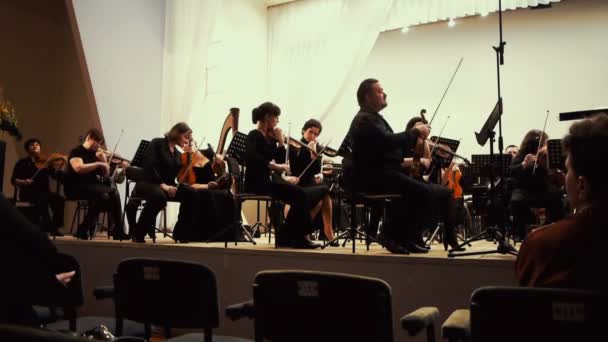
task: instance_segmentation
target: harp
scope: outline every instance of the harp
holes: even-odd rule
[[[225,145],[227,138],[228,134],[232,129],[232,133],[233,137],[238,130],[238,121],[240,109],[238,108],[230,108],[229,113],[223,124],[220,135],[219,140],[217,147],[216,153],[223,154],[225,151]]]

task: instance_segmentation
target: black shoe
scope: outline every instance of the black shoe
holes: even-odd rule
[[[78,230],[74,236],[76,238],[82,240],[87,240],[89,239],[89,235],[87,231],[85,230]]]
[[[328,243],[327,242],[327,246],[334,247],[339,247],[340,245],[338,241],[336,240],[334,240],[332,241]]]
[[[134,237],[133,237],[132,241],[135,243],[145,243],[145,238],[141,237],[142,238]]]
[[[385,240],[382,236],[382,240],[380,240],[380,235],[378,240],[387,250],[393,254],[401,254],[405,255],[409,254],[409,252],[407,248],[399,244],[393,240]]]
[[[459,244],[455,233],[451,234],[446,234],[446,235],[443,240],[444,247],[445,251],[448,251],[448,246],[450,247],[449,251],[452,252],[461,252],[467,250],[463,247],[459,247]]]
[[[50,235],[57,237],[62,237],[65,235],[59,231],[55,231],[50,233],[52,234]]]
[[[417,254],[425,254],[429,252],[429,249],[427,249],[419,245],[414,242],[408,242],[404,244],[406,245],[405,246],[409,252]]]
[[[110,233],[111,236],[113,240],[121,240],[119,241],[125,240],[129,240],[130,238],[129,234],[123,233],[125,232],[118,230],[120,231]]]
[[[297,249],[315,249],[321,247],[321,245],[312,242],[304,238],[300,238],[302,239],[298,239],[291,242],[291,247]]]

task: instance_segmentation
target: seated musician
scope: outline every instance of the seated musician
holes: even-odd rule
[[[508,145],[505,149],[505,154],[511,155],[512,160],[515,159],[515,158],[519,152],[519,147],[515,145]]]
[[[187,184],[178,184],[176,180],[178,173],[184,165],[181,159],[181,153],[176,146],[186,147],[190,142],[192,130],[185,122],[176,123],[163,137],[156,138],[151,141],[146,150],[142,161],[144,177],[146,179],[137,182],[132,196],[136,196],[145,200],[145,204],[140,216],[136,223],[132,228],[132,238],[134,242],[145,243],[146,233],[154,238],[156,218],[159,212],[166,207],[168,200],[182,203],[193,201],[193,191]],[[185,213],[180,211],[178,220],[191,221],[185,218]],[[137,210],[137,205],[130,205],[129,211]],[[136,215],[128,215],[133,217]]]
[[[30,202],[35,205],[36,213],[37,217],[41,219],[40,224],[42,230],[57,235],[62,235],[58,229],[64,225],[64,201],[63,197],[56,193],[50,191],[49,184],[49,176],[53,175],[52,163],[42,162],[41,155],[41,143],[39,139],[35,138],[31,138],[26,141],[24,146],[28,156],[19,160],[14,167],[11,179],[13,185],[19,188],[17,200]],[[61,164],[65,164],[65,159],[58,160]]]
[[[197,192],[193,195],[194,201],[183,202],[180,206],[180,215],[174,229],[173,238],[181,242],[198,241],[222,241],[235,239],[233,231],[227,228],[234,223],[234,203],[232,197],[228,192],[228,176],[222,154],[215,154],[210,148],[206,150],[198,150],[194,153],[192,171],[195,176],[195,182],[188,185]]]
[[[114,239],[121,239],[125,236],[122,224],[122,208],[119,193],[116,188],[104,180],[109,176],[110,168],[106,155],[100,148],[104,141],[102,133],[96,129],[90,129],[86,134],[84,142],[70,151],[68,158],[67,172],[65,179],[65,193],[68,198],[87,200],[88,204],[88,209],[83,223],[78,226],[76,237],[82,239],[87,239],[93,236],[98,220],[99,213],[103,210],[108,210],[110,226],[108,235],[112,235]]]
[[[285,221],[284,226],[279,229],[277,236],[279,246],[307,249],[318,248],[319,244],[314,244],[305,237],[314,230],[311,218],[315,216],[314,209],[318,208],[320,201],[328,191],[321,188],[312,188],[308,189],[298,185],[298,178],[293,176],[279,175],[291,171],[286,163],[285,138],[281,129],[277,127],[280,108],[273,103],[267,102],[252,110],[252,122],[257,124],[257,128],[249,132],[246,141],[246,147],[245,160],[246,164],[245,185],[245,191],[262,195],[269,195],[290,205],[290,209]]]
[[[323,227],[323,236],[330,241],[334,239],[333,228],[332,200],[330,196],[328,187],[322,184],[323,179],[322,166],[322,158],[318,157],[314,151],[318,153],[321,149],[317,143],[317,139],[322,130],[322,125],[317,119],[309,119],[305,123],[302,129],[302,137],[300,141],[302,144],[308,146],[308,149],[304,147],[290,149],[289,157],[290,161],[290,168],[293,175],[299,178],[298,185],[309,189],[306,191],[317,191],[325,193],[320,203],[320,208],[315,209],[321,213],[313,218],[314,227],[320,226],[316,223],[321,223]],[[337,242],[332,245],[338,246]]]
[[[521,246],[516,265],[516,273],[521,286],[570,288],[603,291],[608,290],[608,281],[601,269],[608,261],[604,246],[608,238],[606,223],[608,219],[608,181],[604,173],[608,166],[608,161],[597,153],[608,149],[608,115],[600,114],[592,118],[583,120],[572,125],[562,143],[567,154],[566,167],[567,172],[565,182],[567,198],[573,213],[564,219],[532,231]]]
[[[526,224],[530,222],[530,207],[537,207],[546,208],[547,222],[554,222],[562,218],[565,213],[562,198],[562,190],[555,184],[551,184],[549,176],[551,171],[546,166],[546,142],[548,138],[547,134],[539,130],[531,130],[525,135],[517,156],[513,159],[510,167],[511,175],[510,183],[512,188],[510,207],[513,218],[513,224],[515,232],[522,241],[526,235]],[[544,157],[544,163],[540,159],[535,163],[541,135],[542,139],[539,156]]]
[[[352,122],[348,133],[352,139],[352,171],[345,170],[345,174],[353,174],[356,191],[371,193],[401,193],[404,198],[392,202],[387,211],[387,221],[384,226],[383,241],[388,250],[394,253],[415,252],[423,253],[428,251],[417,243],[422,228],[429,226],[428,222],[440,219],[445,223],[445,234],[444,243],[446,250],[448,245],[454,249],[458,246],[454,229],[455,219],[453,196],[451,190],[438,185],[425,183],[408,176],[404,171],[403,162],[403,151],[411,149],[418,143],[423,143],[430,133],[430,127],[422,123],[418,123],[408,131],[395,133],[379,112],[387,106],[385,93],[377,79],[366,79],[360,85],[357,91],[357,98],[360,108]],[[349,163],[342,163],[346,167]]]

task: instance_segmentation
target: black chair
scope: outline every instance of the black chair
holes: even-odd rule
[[[84,337],[81,337],[74,334],[64,333],[44,329],[25,326],[13,325],[0,325],[0,341],[21,342],[75,342],[98,341],[96,340],[90,340]]]
[[[212,341],[246,341],[241,339],[216,336],[212,336],[212,329],[219,327],[219,307],[215,274],[205,266],[194,263],[170,260],[161,260],[141,258],[124,259],[119,265],[114,277],[114,287],[98,290],[113,296],[115,301],[117,316],[144,323],[146,340],[151,337],[151,324],[165,327],[166,337],[171,337],[171,329],[202,329],[204,333],[183,335],[168,341]]]
[[[256,243],[248,229],[244,226],[241,215],[242,205],[245,201],[253,200],[257,201],[257,222],[252,227],[259,228],[262,224],[259,218],[259,214],[260,202],[265,202],[265,206],[268,207],[268,202],[273,202],[273,197],[266,195],[259,195],[251,193],[243,193],[244,183],[244,171],[235,158],[227,157],[226,156],[227,168],[229,175],[233,181],[231,184],[234,191],[235,211],[234,215],[235,223],[233,226],[235,246],[240,237],[240,233],[242,233],[247,242],[251,242],[254,246]],[[225,242],[225,248],[228,244],[227,238]]]
[[[606,334],[603,325],[605,321],[608,295],[576,290],[540,288],[496,287],[484,287],[474,291],[470,303],[470,310],[456,310],[445,322],[442,327],[444,337],[451,341],[586,341],[605,340]]]
[[[338,235],[334,240],[338,241],[343,238],[343,247],[350,239],[352,242],[352,253],[356,253],[356,241],[357,237],[365,238],[366,248],[368,252],[371,244],[372,243],[377,243],[384,246],[384,242],[377,238],[378,237],[371,233],[370,229],[374,224],[371,220],[371,216],[373,210],[381,210],[382,223],[387,222],[387,207],[393,201],[400,199],[402,195],[395,193],[366,193],[353,190],[353,185],[346,179],[344,174],[338,181],[341,186],[339,202],[343,198],[350,206],[350,228]],[[357,209],[361,209],[361,224],[357,225]],[[334,241],[330,241],[323,246],[324,249]],[[404,247],[403,249],[404,253],[408,254]]]
[[[93,316],[81,317],[77,317],[77,309],[83,305],[84,299],[82,285],[82,275],[79,264],[75,258],[69,255],[59,253],[57,260],[57,267],[54,272],[58,273],[72,271],[76,271],[75,275],[67,286],[66,291],[56,292],[51,295],[44,293],[35,295],[33,299],[32,304],[37,306],[50,308],[51,313],[61,307],[64,320],[46,324],[47,329],[58,331],[73,331],[78,333],[82,333],[90,330],[100,325],[104,325],[117,336],[127,335],[130,336],[144,336],[144,328],[142,324],[130,321],[124,321],[119,317],[114,318]],[[98,299],[103,298],[97,295]]]
[[[0,341],[23,342],[72,342],[103,341],[96,339],[91,339],[87,337],[79,336],[79,334],[71,332],[60,332],[39,328],[15,325],[0,325]],[[135,337],[119,337],[112,340],[115,342],[146,342],[144,339]]]
[[[123,215],[122,219],[123,225],[121,226],[125,227],[125,221],[127,213],[127,208],[130,202],[137,203],[137,211],[141,211],[145,204],[145,199],[138,196],[135,192],[131,190],[131,186],[136,183],[145,179],[145,175],[144,171],[141,167],[133,166],[128,166],[125,171],[125,194]],[[155,227],[155,232],[162,233],[164,237],[168,237],[175,241],[171,233],[168,232],[167,227],[167,221],[166,206],[161,212],[162,218],[161,222],[163,226]],[[156,242],[156,238],[155,234],[150,234],[154,244]]]
[[[301,271],[262,271],[256,275],[253,285],[253,301],[232,305],[226,309],[226,314],[233,320],[248,317],[254,319],[255,341],[270,340],[274,342],[289,341],[293,342],[306,341],[327,342],[342,341],[363,341],[386,342],[393,341],[391,299],[391,290],[389,285],[383,280],[344,274]],[[331,324],[317,329],[323,323]]]
[[[408,332],[409,336],[418,336],[422,331],[426,331],[427,342],[435,342],[435,323],[438,319],[439,315],[439,310],[435,307],[422,307],[409,314],[402,317],[400,321],[402,328]]]

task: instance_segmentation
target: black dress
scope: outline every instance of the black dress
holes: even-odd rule
[[[234,234],[232,230],[227,228],[235,222],[234,217],[234,201],[227,189],[207,189],[205,190],[196,190],[193,201],[180,204],[180,212],[178,221],[175,226],[173,236],[176,240],[183,241],[222,241],[234,239]],[[215,176],[211,167],[211,163],[207,163],[204,167],[193,167],[193,171],[196,176],[196,183],[205,184],[215,180]]]
[[[285,163],[285,148],[278,146],[276,140],[267,140],[259,130],[253,130],[247,135],[245,159],[246,164],[245,181],[245,192],[271,196],[290,205],[290,209],[283,228],[279,230],[277,237],[280,244],[288,244],[295,241],[302,241],[306,235],[311,233],[314,229],[310,216],[310,211],[327,192],[327,188],[317,187],[306,188],[286,182],[281,177],[270,170],[269,165],[272,160],[278,163]]]
[[[292,175],[300,178],[298,185],[302,186],[312,199],[316,203],[322,199],[325,195],[329,193],[329,186],[322,184],[317,184],[315,181],[315,175],[321,173],[322,167],[322,162],[321,158],[317,158],[314,163],[310,152],[307,148],[294,149],[289,150],[290,167]],[[313,219],[313,225],[315,229],[321,230],[321,237],[325,236],[322,229],[323,225],[321,212]],[[301,142],[305,144],[309,143],[302,137]]]

